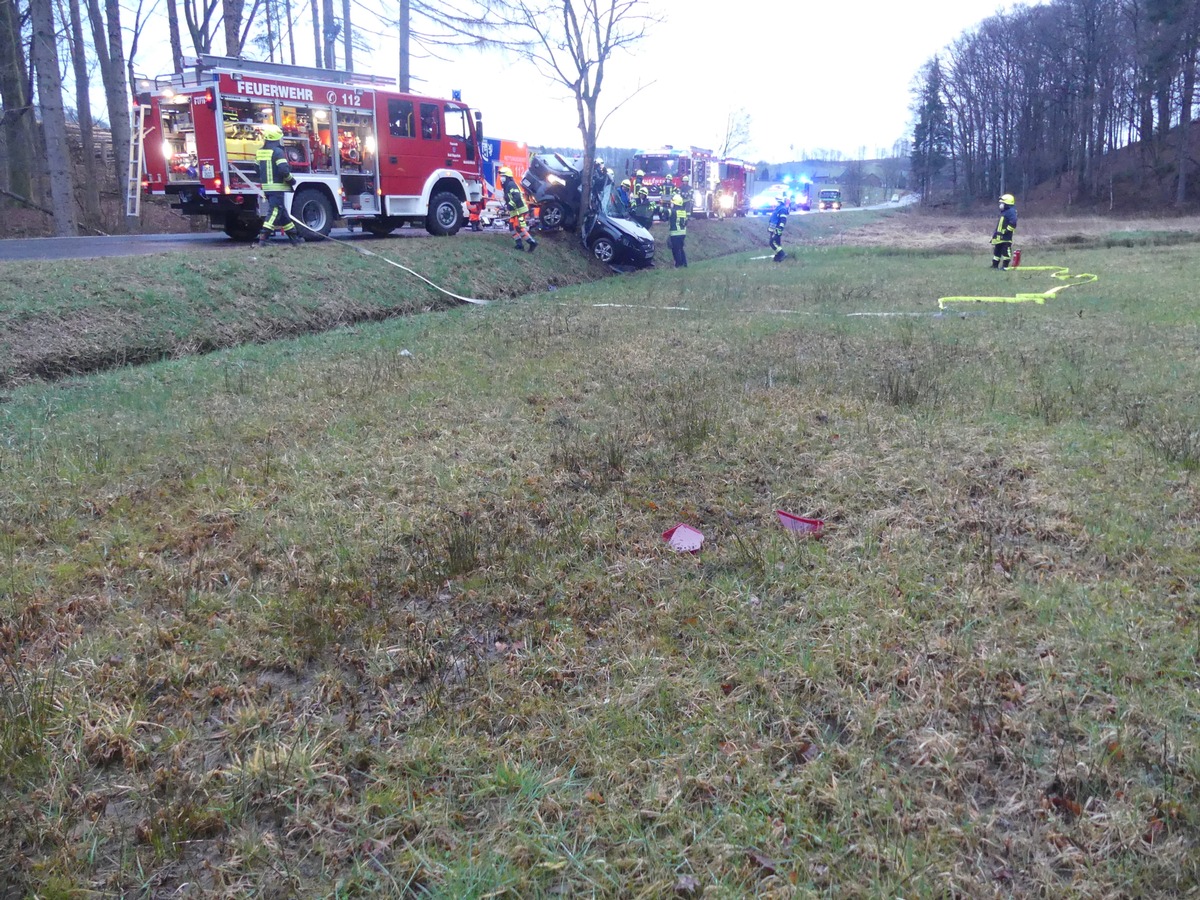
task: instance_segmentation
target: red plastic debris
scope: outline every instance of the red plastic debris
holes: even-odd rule
[[[782,510],[775,510],[780,522],[784,528],[794,533],[819,538],[823,535],[825,522],[819,519],[800,517]]]
[[[704,535],[696,529],[683,523],[679,523],[663,532],[662,537],[676,551],[695,553],[699,552],[704,541]]]

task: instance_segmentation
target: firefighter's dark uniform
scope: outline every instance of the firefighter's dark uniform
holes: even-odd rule
[[[694,208],[694,197],[689,178],[686,175],[682,180],[682,184],[679,190],[681,196],[686,210],[690,213]]]
[[[647,229],[651,229],[654,211],[650,201],[648,189],[644,184],[638,184],[636,188],[636,195],[632,213],[632,217],[638,224]]]
[[[1009,194],[1004,194],[1000,199],[1000,215],[991,241],[993,248],[992,268],[1006,269],[1010,266],[1012,259],[1012,245],[1018,218],[1015,206],[1015,198]]]
[[[669,243],[674,260],[675,267],[687,267],[687,260],[685,250],[685,244],[688,212],[680,195],[676,193],[671,199],[670,213],[668,218],[669,232]]]
[[[769,219],[769,245],[774,253],[773,258],[775,262],[781,261],[785,256],[782,246],[782,239],[787,223],[789,211],[787,200],[780,198],[776,207],[772,212]]]
[[[507,214],[515,236],[515,249],[524,250],[523,239],[528,242],[530,252],[535,250],[538,243],[530,234],[526,220],[529,210],[522,191],[512,175],[508,173],[503,176],[502,188],[504,193]]]
[[[256,153],[259,180],[268,203],[268,213],[257,241],[258,246],[264,245],[278,227],[292,244],[303,244],[303,239],[296,231],[296,225],[286,209],[285,196],[292,188],[295,180],[282,147],[282,134],[277,131],[273,134],[268,131],[269,138]]]

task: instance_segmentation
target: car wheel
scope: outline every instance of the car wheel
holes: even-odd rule
[[[603,236],[592,241],[591,246],[591,251],[594,257],[599,261],[606,264],[610,263],[616,258],[616,246],[610,238]]]
[[[555,203],[547,203],[542,207],[541,214],[541,222],[544,227],[549,228],[560,228],[564,225],[565,211],[561,204]]]
[[[456,234],[461,228],[464,222],[463,202],[455,195],[449,192],[441,192],[432,197],[426,221],[426,228],[429,233],[439,236],[448,236]]]
[[[297,192],[293,199],[291,211],[292,218],[301,224],[300,235],[307,240],[318,240],[328,235],[331,231],[334,218],[333,205],[327,196],[318,189],[308,188]]]

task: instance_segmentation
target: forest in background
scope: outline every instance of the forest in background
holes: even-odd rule
[[[913,79],[912,181],[927,200],[950,198],[965,206],[1009,190],[1021,196],[1054,196],[1057,207],[1193,210],[1200,201],[1200,171],[1193,128],[1197,55],[1200,50],[1200,5],[1192,0],[1056,0],[993,16],[963,34],[926,63]],[[162,15],[157,4],[124,10],[118,0],[0,0],[0,195],[21,233],[120,232],[139,223],[124,216],[131,127],[130,100],[135,90],[138,47],[150,15]],[[320,67],[351,67],[355,48],[346,0],[339,17],[331,0],[164,0],[172,57],[181,68],[185,50],[295,62],[297,33],[292,25],[301,12],[312,21],[313,51]],[[87,86],[94,79],[104,85],[105,108],[93,112]]]
[[[1066,205],[1098,206],[1111,201],[1120,179],[1144,186],[1147,207],[1165,202],[1182,210],[1200,200],[1200,167],[1194,157],[1193,124],[1198,51],[1200,47],[1200,4],[1192,0],[1053,0],[1047,3],[995,15],[958,38],[924,65],[914,84],[913,176],[926,198],[945,188],[962,201],[986,200],[1003,191],[1026,195],[1047,184],[1066,191]]]

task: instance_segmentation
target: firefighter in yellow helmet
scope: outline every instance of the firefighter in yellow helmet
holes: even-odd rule
[[[685,246],[688,212],[683,198],[679,192],[675,192],[670,199],[670,212],[668,217],[669,237],[669,243],[676,268],[687,267],[687,262]]]
[[[998,198],[1000,215],[991,240],[993,247],[992,269],[1008,269],[1012,261],[1012,245],[1018,220],[1015,197],[1011,194],[1005,193]]]
[[[515,249],[524,251],[523,239],[528,242],[528,249],[532,253],[539,244],[530,234],[526,220],[529,210],[523,192],[515,180],[511,167],[503,166],[497,170],[502,179],[502,189],[510,224],[515,235]]]
[[[277,125],[267,125],[262,129],[264,144],[256,153],[259,181],[268,203],[268,215],[263,223],[261,232],[256,242],[257,246],[264,246],[278,227],[293,245],[304,244],[304,239],[296,232],[296,224],[286,209],[285,194],[293,189],[295,180],[282,147],[283,132]]]

